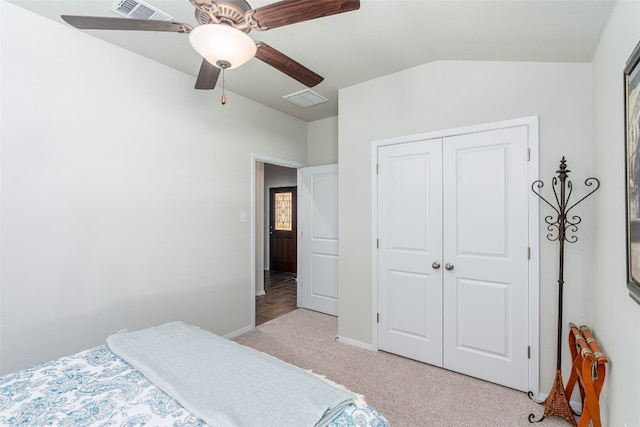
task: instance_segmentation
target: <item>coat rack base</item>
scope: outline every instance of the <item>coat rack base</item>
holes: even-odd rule
[[[552,388],[548,396],[543,402],[539,402],[540,405],[545,405],[545,410],[543,416],[539,419],[535,421],[535,414],[530,414],[528,418],[530,423],[537,423],[552,416],[557,416],[564,419],[573,426],[577,426],[573,411],[570,406],[565,394],[561,371],[557,370]],[[528,397],[532,397],[530,393]]]

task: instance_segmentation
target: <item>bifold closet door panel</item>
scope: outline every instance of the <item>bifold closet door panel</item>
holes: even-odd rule
[[[442,139],[437,139],[382,147],[378,148],[378,258],[379,302],[378,345],[380,349],[435,365],[442,366],[442,268],[433,268],[434,263],[440,263],[442,256]]]
[[[444,262],[454,266],[443,273],[444,317],[444,367],[456,371],[525,391],[528,387],[528,202],[529,189],[527,171],[527,127],[522,126],[445,138],[443,142],[444,182]]]

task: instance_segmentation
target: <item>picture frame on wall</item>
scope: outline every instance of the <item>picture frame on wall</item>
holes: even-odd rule
[[[624,72],[625,139],[626,171],[626,228],[627,236],[626,240],[627,262],[627,287],[631,298],[640,305],[640,65],[640,41],[633,51],[626,64]]]

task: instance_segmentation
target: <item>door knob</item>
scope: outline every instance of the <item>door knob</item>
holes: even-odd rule
[[[439,262],[438,261],[434,261],[432,264],[432,268],[436,270],[438,270],[441,266]]]
[[[454,269],[454,265],[450,263],[446,263],[445,265],[445,269],[449,271],[453,270]]]

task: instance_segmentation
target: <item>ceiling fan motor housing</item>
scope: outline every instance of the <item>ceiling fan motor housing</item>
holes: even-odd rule
[[[252,30],[247,21],[245,16],[247,12],[251,10],[251,6],[244,0],[226,0],[222,1],[202,0],[190,0],[195,8],[195,18],[199,24],[218,24],[223,23],[231,26],[246,33]]]

